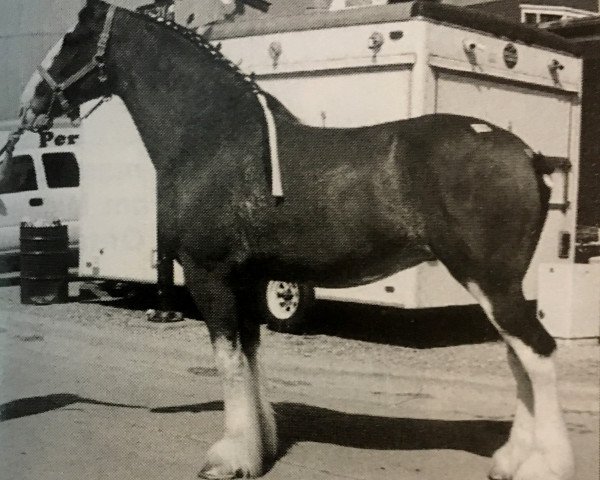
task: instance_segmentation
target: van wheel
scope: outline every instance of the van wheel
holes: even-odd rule
[[[259,305],[261,312],[266,319],[267,324],[270,329],[277,332],[297,334],[305,332],[309,324],[309,314],[314,302],[314,289],[310,286],[294,282],[272,280],[265,282],[263,288]]]

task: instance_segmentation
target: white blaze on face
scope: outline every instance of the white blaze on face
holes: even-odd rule
[[[36,88],[43,80],[39,73],[36,69],[27,84],[21,96],[21,107],[22,111],[28,108],[35,96],[35,92]],[[63,38],[61,38],[49,51],[40,64],[40,66],[46,70],[50,68],[61,49],[63,45]]]

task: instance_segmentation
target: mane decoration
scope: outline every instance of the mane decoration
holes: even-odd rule
[[[221,52],[221,43],[214,45],[194,28],[188,28],[170,19],[160,16],[142,12],[131,12],[145,19],[153,22],[169,29],[177,33],[183,38],[187,39],[197,46],[202,48],[210,54],[214,60],[228,68],[231,73],[238,79],[250,87],[253,93],[257,93],[265,94],[266,92],[256,83],[254,72],[247,74],[242,71],[237,64],[232,61]]]

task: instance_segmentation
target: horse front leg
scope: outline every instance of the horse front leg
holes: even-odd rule
[[[272,408],[264,396],[261,374],[257,357],[260,338],[260,328],[257,322],[245,321],[241,318],[240,300],[226,280],[226,275],[205,272],[197,268],[188,266],[185,270],[186,283],[202,311],[209,329],[217,366],[223,384],[224,404],[224,436],[209,449],[206,462],[199,474],[200,479],[225,479],[261,476],[271,460],[275,458],[277,451],[277,441],[275,421]]]
[[[239,338],[231,338],[218,332],[213,342],[217,367],[223,380],[225,436],[212,446],[207,455],[207,461],[200,473],[201,478],[218,479],[261,476],[264,472],[267,462],[275,456],[277,443],[274,416],[270,406],[263,396],[259,371],[256,359],[256,350],[247,350]]]

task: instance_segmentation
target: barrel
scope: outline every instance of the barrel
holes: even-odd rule
[[[35,226],[23,223],[20,229],[20,252],[21,272],[20,276],[21,290],[21,303],[41,305],[56,303],[64,303],[68,301],[68,268],[69,254],[68,231],[67,226],[56,222],[49,226]]]

